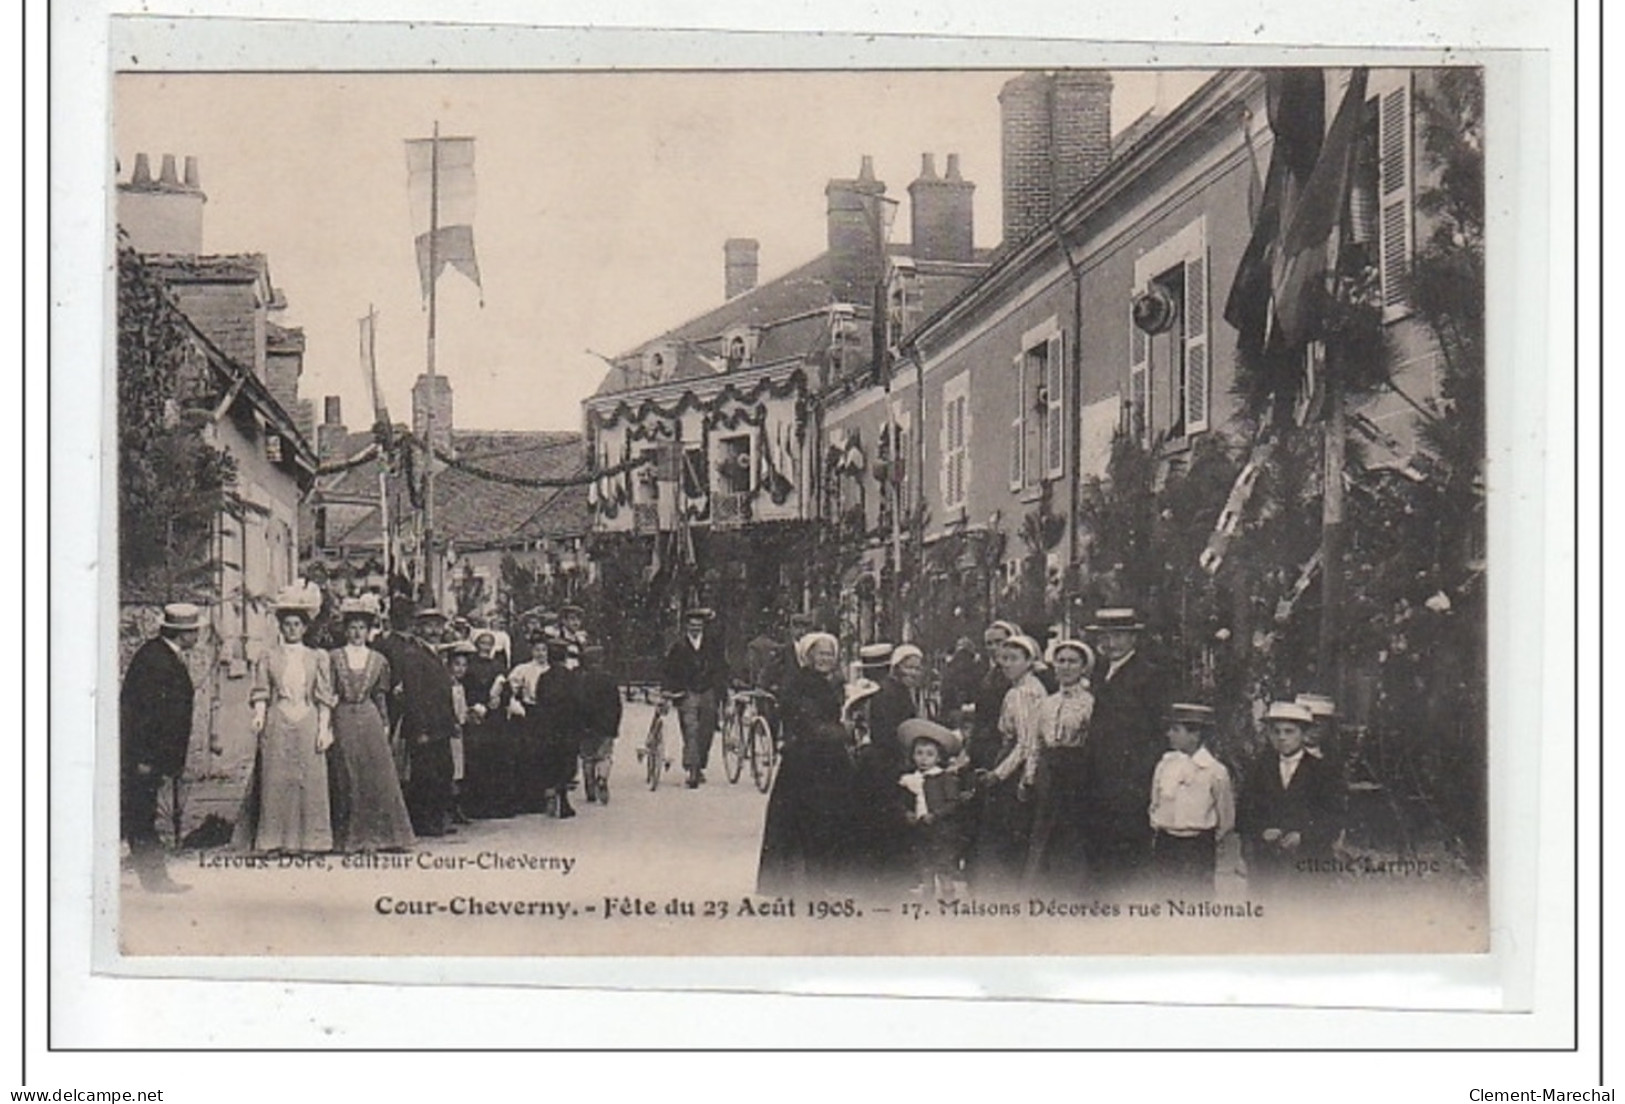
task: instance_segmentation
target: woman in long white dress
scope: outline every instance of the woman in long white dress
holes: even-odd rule
[[[255,852],[327,852],[333,848],[326,752],[333,742],[330,720],[334,698],[329,655],[301,643],[320,595],[312,589],[293,586],[278,593],[275,608],[280,638],[254,666],[250,702],[253,710],[251,728],[257,738],[255,770],[234,837],[239,846]]]

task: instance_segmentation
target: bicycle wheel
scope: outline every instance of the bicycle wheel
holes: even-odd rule
[[[758,790],[766,794],[771,787],[777,763],[774,735],[771,727],[765,718],[758,716],[752,720],[747,737],[750,748],[750,757],[753,779]]]
[[[727,778],[730,784],[737,783],[742,773],[745,753],[745,737],[742,731],[738,714],[730,708],[723,720],[721,736],[722,754]]]
[[[664,768],[663,719],[657,712],[651,723],[645,745],[644,754],[646,769],[646,781],[651,791],[658,789]]]

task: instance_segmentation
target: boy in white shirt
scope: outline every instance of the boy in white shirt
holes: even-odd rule
[[[1158,763],[1152,778],[1149,817],[1153,834],[1152,873],[1161,887],[1194,900],[1213,896],[1217,845],[1235,826],[1235,801],[1229,772],[1205,746],[1215,721],[1214,709],[1202,704],[1176,703],[1170,707],[1167,736],[1171,748]]]

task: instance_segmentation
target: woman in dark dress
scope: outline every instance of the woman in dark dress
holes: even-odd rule
[[[547,654],[547,638],[538,630],[529,635],[530,659],[516,665],[507,676],[507,704],[504,724],[513,765],[512,782],[513,807],[517,813],[529,814],[547,812],[546,774],[540,711],[538,705],[541,679],[550,669]]]
[[[334,850],[349,852],[404,849],[416,842],[399,782],[387,734],[387,699],[391,680],[389,664],[381,654],[366,644],[377,614],[364,600],[344,600],[339,613],[347,643],[329,653],[337,701],[332,714],[333,745],[328,755]]]
[[[779,702],[784,739],[783,757],[767,805],[759,864],[757,890],[762,895],[782,894],[804,889],[816,892],[839,889],[846,879],[844,865],[852,844],[854,769],[847,750],[846,732],[840,722],[843,696],[837,680],[838,642],[828,633],[810,633],[796,643],[797,668],[782,686]]]
[[[502,715],[502,699],[506,684],[506,667],[496,653],[494,634],[483,629],[474,635],[476,654],[468,658],[462,681],[468,708],[464,731],[465,767],[463,786],[463,806],[468,815],[477,818],[507,818],[516,812],[513,785],[514,766],[511,744]]]

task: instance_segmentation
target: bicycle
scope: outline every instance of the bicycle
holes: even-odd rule
[[[742,775],[745,762],[749,761],[753,782],[759,792],[767,793],[771,786],[778,759],[778,741],[773,716],[776,697],[767,691],[749,689],[732,692],[723,717],[721,737],[724,763],[729,783],[736,783]]]
[[[671,760],[665,756],[664,739],[664,718],[670,709],[670,701],[663,699],[657,705],[642,747],[637,750],[637,757],[645,766],[647,785],[651,791],[657,790],[664,772],[671,767]]]

